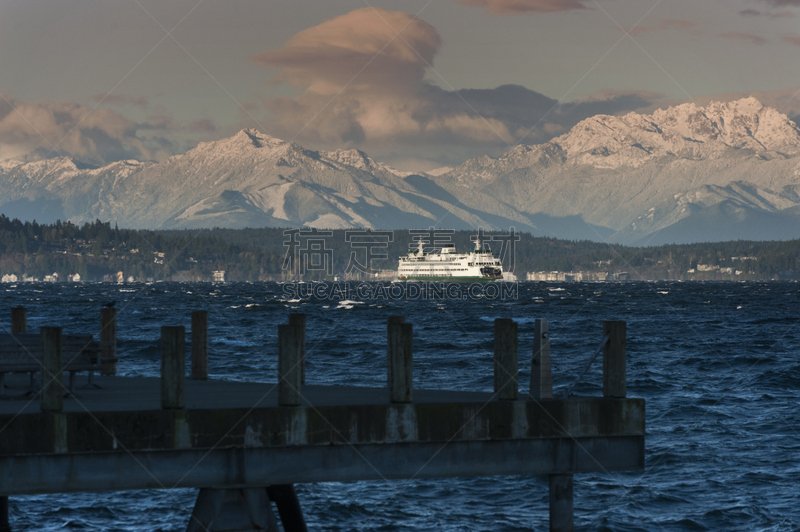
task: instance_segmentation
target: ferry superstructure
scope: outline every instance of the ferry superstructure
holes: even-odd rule
[[[503,278],[503,271],[501,261],[493,255],[491,251],[482,249],[480,240],[476,240],[475,249],[468,253],[462,254],[456,253],[454,244],[447,244],[437,251],[425,252],[421,240],[417,249],[399,258],[398,273],[398,279],[402,281],[434,281],[477,282],[494,281]]]

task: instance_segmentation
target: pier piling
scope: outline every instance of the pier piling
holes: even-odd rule
[[[549,477],[549,506],[550,532],[573,532],[574,528],[573,478],[573,475],[569,474],[551,474]]]
[[[16,307],[11,309],[11,333],[14,334],[23,333],[27,332],[27,312],[25,307]]]
[[[63,408],[63,401],[64,389],[62,379],[62,327],[41,327],[40,332],[42,355],[42,375],[41,412],[61,412]]]
[[[393,316],[388,319],[387,328],[387,339],[388,367],[387,376],[390,400],[393,403],[412,403],[413,377],[413,351],[412,340],[413,326],[404,322],[404,318],[400,316]]]
[[[275,503],[278,510],[279,516],[285,532],[306,532],[308,531],[296,491],[293,484],[284,484],[282,485],[275,485],[267,487],[267,493],[270,500]]]
[[[494,390],[500,400],[516,400],[518,396],[518,381],[517,377],[518,369],[518,328],[517,323],[510,319],[496,318],[494,324]]]
[[[161,399],[163,409],[185,409],[185,328],[181,326],[162,326],[160,343],[161,353]]]
[[[247,531],[280,532],[280,528],[271,508],[266,489],[262,488],[235,488],[229,489],[207,488],[201,488],[199,493],[186,532],[240,532]]]
[[[622,398],[626,397],[626,321],[603,321],[603,336],[610,336],[604,347],[603,354],[603,397]]]
[[[102,366],[100,373],[104,375],[116,375],[116,347],[117,325],[116,320],[117,312],[115,308],[109,307],[102,307],[101,312],[100,343],[100,355],[101,361],[107,361]]]
[[[531,396],[535,399],[545,399],[553,397],[551,364],[550,353],[549,332],[547,319],[541,318],[536,318],[534,325],[534,338],[531,370],[530,391]]]
[[[299,406],[301,402],[301,350],[304,328],[298,325],[284,324],[278,326],[279,359],[278,364],[278,401],[280,406]]]
[[[194,380],[208,380],[208,311],[201,310],[191,312],[191,378]]]
[[[9,500],[7,496],[0,496],[0,532],[11,532],[9,521]]]
[[[297,326],[301,328],[300,351],[300,380],[301,384],[305,384],[306,380],[305,374],[306,368],[305,369],[306,361],[305,343],[306,325],[306,318],[305,314],[297,313],[289,314],[289,324]]]

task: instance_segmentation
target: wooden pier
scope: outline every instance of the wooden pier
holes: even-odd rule
[[[536,320],[530,391],[520,392],[517,380],[517,324],[510,320],[495,321],[495,393],[412,389],[412,325],[395,316],[387,324],[387,389],[304,384],[305,316],[294,315],[286,325],[278,325],[278,382],[246,383],[208,380],[207,345],[196,346],[194,342],[207,342],[207,314],[193,314],[191,378],[187,378],[184,327],[161,328],[162,378],[101,377],[102,387],[63,397],[59,370],[43,369],[40,399],[0,400],[0,510],[7,507],[6,496],[84,491],[201,488],[187,531],[272,530],[307,530],[293,484],[315,482],[529,474],[550,475],[550,530],[573,531],[573,474],[634,470],[644,468],[645,400],[625,397],[625,322],[604,322],[603,347],[603,397],[553,398],[547,320]],[[48,368],[62,368],[59,328],[49,327],[40,330]],[[27,375],[8,376],[8,385],[26,386]],[[102,356],[115,360],[115,350],[105,338]]]

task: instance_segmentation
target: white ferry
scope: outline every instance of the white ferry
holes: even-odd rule
[[[402,281],[447,281],[460,282],[493,281],[504,278],[501,261],[492,255],[491,251],[482,249],[480,240],[477,240],[473,251],[465,254],[456,253],[454,244],[448,244],[438,250],[434,250],[429,253],[424,251],[422,241],[419,242],[418,249],[399,258],[398,279]]]

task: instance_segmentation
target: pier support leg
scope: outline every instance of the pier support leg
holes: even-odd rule
[[[275,485],[267,488],[267,493],[270,500],[276,504],[284,532],[308,532],[308,531],[294,486],[290,484],[284,485]]]
[[[550,532],[574,532],[573,509],[573,475],[569,474],[551,474],[549,477],[549,506],[550,528]]]
[[[186,532],[280,532],[276,517],[272,511],[266,488],[225,489],[202,488],[199,493]]]
[[[9,500],[7,496],[0,496],[0,532],[11,532],[9,521]]]

